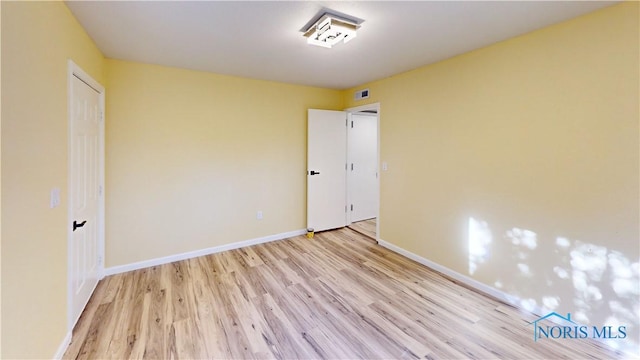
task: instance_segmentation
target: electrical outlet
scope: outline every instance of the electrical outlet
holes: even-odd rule
[[[263,218],[263,212],[261,211],[257,211],[257,212],[256,216],[257,220],[262,220]]]

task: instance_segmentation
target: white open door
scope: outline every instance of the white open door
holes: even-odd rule
[[[348,129],[348,143],[349,165],[348,173],[350,222],[354,222],[369,219],[376,218],[378,209],[378,182],[377,155],[378,123],[377,114],[364,115],[358,114],[352,114]]]
[[[104,89],[74,64],[70,62],[69,85],[69,110],[70,114],[69,131],[69,223],[69,325],[70,329],[74,326],[97,285],[101,271],[102,236],[103,232],[102,217],[102,182],[104,161],[103,160],[103,121]]]
[[[312,228],[316,231],[320,231],[347,226],[346,213],[346,180],[347,146],[347,112],[309,109],[308,113],[307,150],[307,227]]]

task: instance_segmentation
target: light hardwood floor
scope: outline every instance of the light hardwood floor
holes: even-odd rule
[[[63,358],[100,359],[150,358],[155,359],[195,359],[214,358],[237,359],[267,359],[364,358],[368,359],[453,358],[547,358],[615,358],[619,355],[591,341],[533,340],[532,326],[528,324],[535,317],[468,289],[423,266],[374,244],[360,234],[347,229],[316,234],[312,240],[302,236],[111,276],[102,280],[75,328],[71,344]]]
[[[350,224],[349,228],[366,236],[376,241],[376,218],[355,222]]]

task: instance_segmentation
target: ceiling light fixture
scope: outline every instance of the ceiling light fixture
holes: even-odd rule
[[[330,48],[342,40],[345,44],[357,36],[356,31],[360,26],[361,19],[351,19],[344,16],[325,11],[321,15],[319,19],[310,26],[303,30],[303,36],[307,37],[307,43],[323,47]]]

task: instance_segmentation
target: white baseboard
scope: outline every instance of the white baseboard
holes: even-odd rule
[[[53,358],[54,359],[62,359],[62,358],[68,347],[71,341],[72,337],[72,333],[73,332],[69,331],[60,345]]]
[[[510,295],[496,289],[478,281],[429,260],[381,239],[378,239],[378,243],[382,246],[388,249],[426,266],[450,277],[486,294],[490,295],[504,302],[518,306],[518,297]]]
[[[378,244],[390,250],[406,257],[454,279],[478,291],[489,295],[507,304],[509,304],[523,311],[529,312],[536,316],[543,316],[549,312],[549,310],[536,305],[533,309],[528,309],[522,306],[522,301],[519,297],[505,293],[499,290],[478,281],[448,268],[438,264],[384,240],[378,238]],[[639,349],[617,348],[616,350],[620,351],[631,358],[639,358]],[[594,338],[592,339],[611,348],[616,348],[612,344],[603,339]],[[555,323],[561,324],[557,318],[553,317],[548,319]]]
[[[212,247],[203,249],[174,255],[137,262],[129,264],[121,265],[110,267],[104,269],[104,275],[107,276],[117,274],[149,267],[156,266],[207,255],[254,245],[275,241],[306,234],[306,229],[292,231],[253,239]]]

